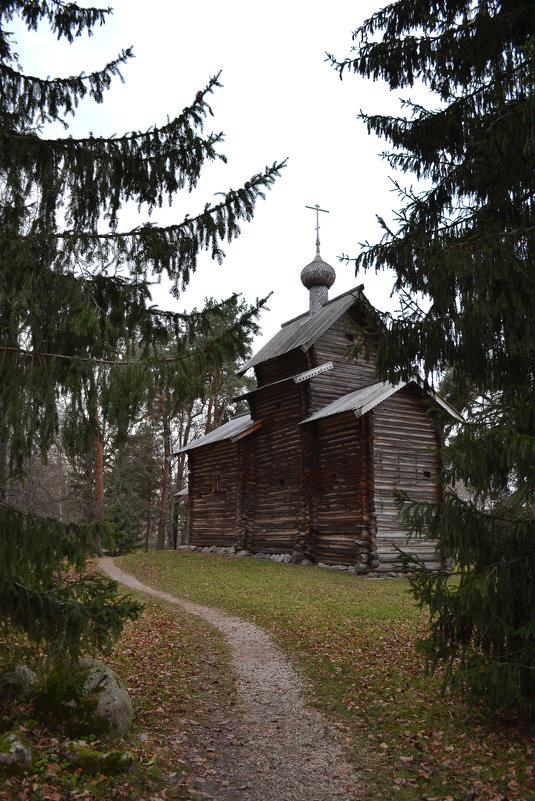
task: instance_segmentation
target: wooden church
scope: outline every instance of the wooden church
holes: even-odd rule
[[[401,548],[418,555],[431,570],[444,565],[432,542],[410,539],[398,520],[393,489],[406,490],[414,499],[440,500],[442,489],[436,478],[441,469],[438,449],[442,437],[436,421],[436,408],[442,406],[459,419],[459,415],[437,396],[426,393],[417,379],[395,385],[379,381],[374,367],[378,326],[377,314],[364,295],[360,286],[329,301],[328,292],[336,277],[333,268],[322,260],[317,240],[315,259],[301,271],[301,281],[309,291],[309,311],[285,323],[277,334],[239,370],[241,375],[253,367],[258,387],[245,395],[250,411],[182,448],[188,455],[188,536],[191,546],[233,546],[256,553],[291,554],[292,559],[353,566],[359,574],[390,572]],[[348,349],[358,341],[362,330],[370,332],[357,358],[348,358]]]

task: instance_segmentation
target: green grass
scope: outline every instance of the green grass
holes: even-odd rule
[[[415,640],[426,632],[427,616],[413,605],[406,579],[372,580],[360,579],[340,572],[209,554],[154,552],[126,556],[117,561],[123,568],[150,585],[185,598],[221,608],[261,625],[286,650],[305,680],[311,700],[344,729],[350,755],[362,768],[367,790],[362,799],[398,798],[408,801],[419,799],[468,799],[491,801],[535,798],[535,747],[531,723],[498,721],[450,696],[441,697],[439,678],[426,676],[423,663],[415,650]]]

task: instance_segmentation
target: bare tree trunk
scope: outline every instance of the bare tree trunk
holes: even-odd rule
[[[187,458],[185,453],[181,453],[177,456],[176,463],[176,472],[174,486],[174,496],[172,520],[173,543],[173,547],[176,551],[178,544],[178,529],[180,514],[180,506],[181,500],[178,496],[178,492],[183,489],[184,477]],[[187,411],[183,410],[182,414],[178,440],[178,447],[181,448],[188,444],[194,419],[200,412],[194,412],[194,405],[192,401]],[[184,538],[181,537],[181,544],[184,544]]]

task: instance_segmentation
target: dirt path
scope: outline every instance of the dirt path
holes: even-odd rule
[[[244,716],[233,721],[230,732],[228,719],[223,723],[215,718],[209,740],[214,763],[210,782],[197,787],[205,797],[225,801],[331,801],[336,798],[345,801],[356,801],[361,780],[355,768],[345,761],[342,747],[322,713],[306,706],[300,691],[300,680],[288,661],[265,632],[255,625],[216,609],[199,605],[153,589],[118,568],[110,557],[99,560],[101,569],[114,579],[131,588],[157,597],[184,608],[187,612],[203,618],[221,630],[232,648],[233,666],[238,677],[238,695]]]

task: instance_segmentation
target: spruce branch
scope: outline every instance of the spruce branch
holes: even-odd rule
[[[103,103],[103,92],[109,88],[114,77],[124,80],[119,67],[133,56],[132,48],[122,51],[118,57],[109,63],[101,71],[64,78],[44,79],[34,76],[27,76],[5,63],[0,62],[0,80],[2,84],[1,107],[10,106],[14,109],[14,123],[16,131],[18,120],[22,121],[25,129],[30,125],[38,125],[58,121],[62,123],[64,127],[68,127],[60,115],[65,114],[74,114],[80,100],[87,95],[98,103]]]

